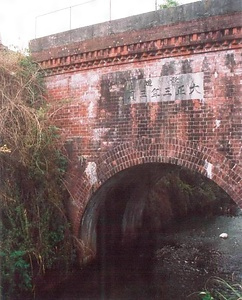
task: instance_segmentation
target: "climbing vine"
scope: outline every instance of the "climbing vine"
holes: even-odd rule
[[[51,117],[54,113],[48,106],[45,97],[44,81],[39,68],[28,56],[6,50],[0,52],[0,169],[1,175],[0,192],[1,217],[0,222],[1,236],[0,247],[1,269],[1,293],[5,299],[20,299],[35,295],[40,287],[47,270],[54,269],[63,271],[68,269],[74,261],[75,253],[71,236],[69,223],[66,211],[66,202],[68,198],[68,193],[65,187],[64,178],[67,162],[62,141],[58,129],[51,124]]]

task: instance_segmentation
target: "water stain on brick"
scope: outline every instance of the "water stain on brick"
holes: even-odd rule
[[[106,79],[102,79],[101,83],[100,87],[101,85],[101,90],[100,105],[104,103],[104,102],[108,102],[110,99],[109,81]]]
[[[234,159],[233,155],[234,151],[232,145],[232,144],[229,138],[229,134],[224,133],[226,132],[221,132],[221,133],[219,137],[218,141],[216,145],[217,146],[217,150],[225,155],[225,157],[232,160]]]
[[[153,31],[155,36],[151,35],[149,31],[125,33],[127,44],[117,49],[106,49],[95,37],[87,43],[84,42],[87,52],[92,50],[87,47],[103,47],[89,59],[95,59],[96,64],[85,67],[87,56],[81,53],[79,58],[83,63],[83,68],[75,57],[78,66],[71,65],[72,69],[66,69],[46,77],[48,84],[48,90],[53,97],[55,101],[65,98],[71,98],[64,111],[60,112],[56,121],[68,135],[68,139],[75,139],[78,135],[82,139],[79,148],[84,155],[89,155],[89,161],[99,159],[98,168],[103,175],[102,180],[106,178],[107,170],[111,175],[119,171],[128,165],[142,163],[148,158],[146,150],[152,146],[152,140],[159,141],[157,146],[162,147],[162,151],[155,153],[152,159],[161,159],[176,164],[184,165],[189,168],[203,172],[204,156],[211,152],[210,159],[220,165],[220,158],[230,158],[226,162],[226,168],[233,168],[234,163],[239,164],[241,140],[241,117],[240,113],[241,101],[239,88],[240,82],[239,70],[241,58],[238,45],[231,43],[233,37],[237,38],[237,23],[233,25],[234,17],[221,15],[217,18],[210,19],[210,23],[202,24],[200,19],[192,24],[180,23],[174,27],[164,25],[162,30]],[[143,103],[137,101],[124,101],[124,96],[127,87],[127,83],[140,81],[139,91],[143,90],[145,79],[168,76],[203,73],[203,79],[204,96],[202,100],[196,99],[185,100],[177,99],[170,101],[164,98],[161,102]],[[89,184],[80,176],[75,177],[72,183],[75,188],[74,197],[80,198],[79,211],[83,208],[90,194],[83,192]],[[237,183],[240,179],[240,172],[236,170],[236,181],[231,177],[232,184],[223,175],[217,174],[216,179],[218,183],[227,182],[226,189],[241,204],[240,189]],[[131,157],[129,151],[121,150],[129,143],[139,143],[145,146],[140,152],[135,153],[135,158]],[[146,35],[148,43],[139,48],[134,34]],[[214,32],[216,24],[222,24],[222,31],[226,44],[220,45],[220,32]],[[96,110],[91,121],[85,108],[90,102]],[[159,84],[163,80],[157,79],[156,92],[161,92],[165,87],[169,93],[169,87]],[[146,50],[154,50],[153,38],[162,40],[156,40],[157,46],[160,50],[156,56]],[[108,155],[106,165],[101,165],[102,155]],[[77,99],[81,101],[82,108],[72,106]],[[129,44],[136,44],[131,53],[126,49]],[[110,161],[114,154],[116,164],[111,166]],[[189,148],[196,154],[186,154]],[[118,41],[120,36],[113,37],[112,41]],[[99,64],[104,57],[108,58],[103,64]],[[80,221],[79,217],[72,222],[76,224]],[[166,143],[166,139],[170,139],[168,147]],[[77,163],[73,168],[80,169]],[[164,45],[165,36],[169,37]],[[177,44],[173,46],[173,37]],[[205,43],[209,38],[212,43]],[[232,26],[236,29],[233,34]],[[70,80],[68,84],[67,75]],[[213,44],[217,40],[217,45]],[[137,97],[141,96],[140,92]]]
[[[202,71],[205,72],[210,72],[211,64],[211,62],[209,62],[208,58],[205,56],[202,63]]]
[[[237,93],[236,92],[236,85],[234,83],[234,79],[230,77],[226,77],[224,78],[225,90],[225,96],[229,98],[230,98],[234,97]]]
[[[188,59],[181,61],[181,72],[182,74],[191,73],[193,72],[191,64],[192,62],[192,60]]]
[[[161,76],[166,76],[175,74],[175,69],[176,69],[175,65],[175,61],[169,61],[171,62],[166,62],[162,67]]]
[[[225,64],[230,70],[230,72],[233,72],[234,70],[235,65],[236,67],[235,57],[234,59],[234,55],[233,53],[229,53],[225,55]]]

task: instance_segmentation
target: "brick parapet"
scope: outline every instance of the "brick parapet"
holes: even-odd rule
[[[220,16],[232,15],[242,11],[242,5],[240,0],[205,0],[203,1],[196,1],[188,4],[170,8],[165,10],[159,10],[112,21],[80,28],[64,32],[33,40],[30,44],[31,52],[40,52],[46,50],[55,48],[59,46],[63,47],[63,46],[72,44],[76,42],[80,43],[84,41],[97,39],[98,38],[105,38],[109,36],[116,36],[119,34],[125,34],[125,32],[131,33],[137,31],[137,32],[151,29],[155,27],[165,26],[170,27],[171,25],[185,23],[188,25],[194,21],[202,20],[211,16],[210,20]],[[207,24],[199,23],[206,29]],[[224,25],[226,26],[226,20],[224,20]]]
[[[131,32],[126,32],[121,34],[88,40],[60,47],[54,48],[39,52],[33,52],[33,56],[40,64],[45,71],[49,75],[103,67],[113,65],[156,59],[167,57],[184,56],[198,53],[214,51],[221,51],[241,47],[242,30],[241,29],[241,19],[242,13],[236,13],[235,15],[212,17],[200,20],[196,20],[182,24],[178,24]]]

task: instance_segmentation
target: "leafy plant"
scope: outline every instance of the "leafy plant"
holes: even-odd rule
[[[29,265],[25,258],[26,252],[24,251],[17,250],[9,253],[7,252],[1,252],[0,255],[2,263],[2,272],[4,276],[3,275],[2,281],[3,279],[2,285],[6,287],[8,287],[8,294],[10,295],[17,291],[24,291],[28,290],[32,288],[32,283]]]
[[[166,176],[162,177],[159,181],[159,185],[164,186],[168,191],[173,209],[177,218],[182,218],[187,216],[191,212],[198,215],[212,215],[216,214],[220,215],[222,213],[221,208],[226,208],[226,206],[230,207],[232,205],[232,201],[229,196],[222,191],[214,182],[205,178],[201,175],[195,172],[191,172],[191,171],[184,168],[178,168],[178,169],[167,172]]]
[[[0,194],[1,216],[0,220],[1,232],[0,251],[1,263],[1,294],[7,299],[24,299],[29,293],[34,295],[46,271],[50,269],[57,269],[62,272],[69,269],[75,258],[75,253],[68,219],[66,211],[66,201],[69,195],[65,187],[64,178],[67,162],[59,130],[52,123],[49,108],[45,100],[44,82],[38,65],[32,62],[30,58],[18,53],[3,50],[0,54],[0,168],[1,175]]]
[[[201,296],[201,299],[204,300],[214,300],[213,295],[212,297],[211,293],[206,291],[207,292],[201,292],[200,291],[199,296]]]
[[[209,280],[206,285],[205,291],[199,293],[199,294],[202,298],[200,299],[205,300],[241,300],[242,298],[242,285],[237,283],[230,283],[220,278],[214,277]]]
[[[160,4],[159,7],[159,9],[164,9],[177,6],[179,5],[179,2],[175,0],[165,0],[164,3],[165,4]]]

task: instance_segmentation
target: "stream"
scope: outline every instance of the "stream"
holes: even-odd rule
[[[236,216],[224,216],[194,217],[175,223],[164,232],[154,234],[152,238],[146,234],[136,245],[127,249],[119,249],[113,254],[108,254],[82,269],[77,270],[56,288],[40,299],[63,300],[107,300],[147,300],[152,299],[167,300],[200,299],[198,293],[204,289],[207,283],[214,276],[235,282],[242,283],[242,214],[240,210]],[[228,233],[228,238],[224,239],[218,236],[222,233]]]

